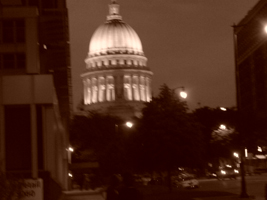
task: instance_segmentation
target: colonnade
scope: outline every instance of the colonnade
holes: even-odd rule
[[[109,75],[107,76],[89,77],[85,77],[83,81],[84,87],[84,104],[87,105],[95,103],[104,102],[116,101],[119,97],[129,101],[140,101],[149,102],[151,99],[151,77],[144,75],[124,75],[123,77],[117,76],[113,76]],[[122,81],[119,80],[122,79]]]

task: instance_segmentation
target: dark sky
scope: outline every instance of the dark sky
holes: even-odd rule
[[[220,106],[230,107],[235,105],[235,91],[234,60],[232,27],[233,23],[238,23],[259,0],[116,0],[120,6],[120,13],[124,22],[130,25],[137,33],[141,39],[144,53],[148,60],[148,65],[154,73],[152,82],[153,88],[153,94],[157,96],[159,87],[165,83],[171,88],[184,86],[188,94],[187,102],[191,110],[197,108],[199,104],[203,106],[215,107]],[[78,103],[81,99],[83,90],[80,74],[85,70],[85,65],[84,60],[87,56],[90,39],[95,30],[106,21],[110,0],[67,0],[69,12],[72,78],[73,85],[74,107],[76,109]]]

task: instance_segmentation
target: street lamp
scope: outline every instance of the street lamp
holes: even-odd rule
[[[133,124],[132,122],[128,121],[124,124],[129,128],[132,128]]]
[[[68,163],[71,164],[71,153],[75,151],[74,150],[72,147],[70,147],[66,149],[68,156]]]
[[[176,91],[177,89],[181,89],[180,93],[179,94],[181,98],[186,99],[187,97],[187,93],[185,91],[184,87],[182,86],[178,87],[177,87],[172,90]]]
[[[224,107],[220,107],[220,110],[225,111],[226,111],[228,110]]]
[[[226,130],[226,125],[222,124],[221,124],[219,128],[219,129],[224,130]]]

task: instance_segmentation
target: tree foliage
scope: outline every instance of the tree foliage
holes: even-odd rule
[[[234,150],[238,149],[238,133],[236,132],[237,120],[237,112],[235,108],[229,108],[225,110],[227,111],[223,111],[219,108],[202,107],[195,110],[193,114],[196,120],[201,124],[201,128],[203,133],[203,137],[205,146],[204,150],[205,154],[205,158],[204,158],[207,162],[211,162],[214,164],[219,163],[219,159],[230,159]],[[223,124],[227,128],[225,129],[219,128]]]
[[[107,173],[112,173],[121,169],[124,162],[123,160],[125,157],[122,142],[121,136],[117,126],[122,123],[120,119],[113,116],[105,115],[100,114],[92,112],[89,116],[75,116],[71,127],[71,131],[70,140],[75,150],[73,157],[73,162],[84,162],[97,161],[100,166],[100,170],[101,170]]]
[[[175,95],[174,91],[165,84],[161,86],[159,95],[157,97],[153,97],[151,102],[147,103],[143,111],[143,117],[141,121],[142,124],[140,132],[141,142],[141,150],[142,154],[140,163],[148,169],[158,170],[177,169],[178,166],[188,166],[192,167],[197,165],[200,163],[202,146],[200,133],[197,124],[193,121],[191,116],[188,112],[186,102],[182,101]]]

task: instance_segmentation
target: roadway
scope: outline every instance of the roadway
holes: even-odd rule
[[[239,195],[241,192],[241,180],[239,176],[236,180],[231,180],[227,179],[222,181],[219,181],[215,179],[206,179],[200,180],[200,184],[201,186],[200,190],[203,191],[220,191],[227,192]],[[262,197],[262,199],[265,195],[265,186],[267,183],[267,174],[261,174],[263,175],[258,175],[246,176],[245,178],[246,182],[247,194],[250,196],[258,197]]]

